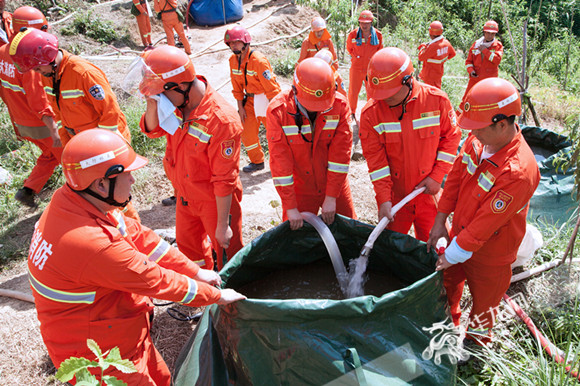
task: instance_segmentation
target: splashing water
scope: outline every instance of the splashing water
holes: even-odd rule
[[[361,254],[358,258],[350,261],[349,266],[349,271],[350,273],[348,281],[348,286],[346,290],[346,297],[351,298],[365,295],[364,294],[364,285],[366,281],[365,274],[368,262],[368,256]]]

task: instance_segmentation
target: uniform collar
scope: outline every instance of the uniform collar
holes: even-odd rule
[[[517,133],[512,140],[497,152],[490,157],[485,160],[497,168],[499,164],[505,163],[503,161],[513,156],[517,152],[521,145],[523,141],[525,141],[520,128],[516,122]],[[474,137],[474,140],[472,144],[478,158],[478,162],[483,149],[483,145]]]

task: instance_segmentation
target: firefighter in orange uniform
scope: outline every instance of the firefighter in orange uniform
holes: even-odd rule
[[[489,342],[498,306],[510,283],[512,271],[510,266],[516,259],[516,253],[526,231],[526,218],[530,200],[540,181],[540,175],[535,157],[522,135],[520,128],[515,122],[515,117],[521,114],[521,103],[518,91],[508,81],[497,78],[488,78],[476,84],[468,94],[458,121],[460,128],[471,131],[447,178],[434,225],[427,243],[432,248],[442,236],[451,242],[437,262],[437,270],[443,270],[444,283],[454,323],[458,326],[461,314],[460,301],[466,279],[473,301],[466,337],[482,344]],[[447,217],[454,212],[451,233],[447,231],[445,224]]]
[[[2,86],[1,96],[9,111],[17,138],[26,140],[33,143],[40,148],[42,152],[38,158],[29,176],[24,182],[23,187],[16,192],[15,199],[30,207],[36,207],[35,198],[51,176],[55,168],[60,162],[62,147],[54,117],[54,113],[49,103],[42,84],[41,75],[31,71],[23,74],[17,71],[9,54],[9,45],[0,46],[0,78]],[[33,7],[25,6],[15,9],[13,23],[14,27],[18,30],[23,27],[34,28],[44,30],[48,29],[48,24],[42,12]]]
[[[10,42],[13,36],[12,14],[4,10],[5,8],[5,0],[0,0],[0,46],[4,45]]]
[[[328,224],[333,222],[336,213],[352,218],[356,218],[349,184],[347,179],[352,143],[352,132],[350,126],[350,111],[346,99],[340,94],[336,95],[336,89],[332,70],[326,62],[318,58],[308,58],[298,64],[294,76],[293,88],[277,95],[269,105],[267,115],[267,136],[270,154],[270,165],[274,184],[281,198],[283,210],[283,218],[289,220],[290,226],[294,231],[304,225],[300,212],[306,211],[317,214],[320,208],[322,219]]]
[[[484,36],[473,43],[469,51],[468,56],[465,62],[466,69],[469,76],[469,81],[458,111],[461,112],[461,109],[465,102],[465,98],[472,87],[481,80],[491,77],[497,77],[499,65],[503,56],[503,44],[495,37],[499,30],[497,22],[490,20],[485,23],[483,30]]]
[[[456,125],[456,117],[447,95],[440,89],[412,80],[413,67],[409,55],[397,48],[389,47],[381,50],[374,55],[369,64],[368,77],[370,99],[362,110],[360,132],[363,154],[367,161],[371,180],[374,186],[378,208],[379,220],[385,216],[390,220],[389,229],[406,234],[413,224],[416,239],[427,241],[437,210],[437,197],[444,177],[450,169],[454,161],[461,135]],[[392,207],[414,190],[424,186],[426,190],[399,210],[394,220],[391,211]]]
[[[151,35],[152,33],[150,20],[150,16],[148,12],[147,0],[133,0],[133,4],[139,13],[136,17],[137,22],[140,35],[142,42],[146,50],[153,48],[152,43]]]
[[[17,34],[12,41],[10,47],[10,54],[17,68],[22,72],[33,70],[43,75],[42,80],[44,87],[59,126],[59,136],[64,147],[73,136],[85,130],[97,128],[106,129],[121,135],[129,142],[131,138],[126,119],[119,106],[116,98],[103,71],[88,61],[59,48],[57,38],[51,34],[33,29],[28,29]],[[127,215],[139,221],[139,215],[131,204],[125,208]]]
[[[199,267],[149,229],[132,219],[124,216],[118,209],[127,204],[131,197],[131,186],[135,181],[131,172],[144,166],[148,160],[136,154],[123,138],[107,130],[97,129],[80,133],[71,140],[63,152],[62,161],[66,184],[55,192],[50,203],[36,224],[29,251],[28,270],[43,339],[54,365],[58,368],[62,362],[72,356],[96,359],[87,346],[87,339],[94,339],[104,352],[118,346],[122,358],[131,360],[137,368],[137,373],[125,374],[110,367],[103,374],[117,377],[130,385],[171,385],[170,371],[153,344],[150,334],[151,318],[153,311],[152,297],[196,307],[217,303],[226,304],[245,298],[231,289],[220,290],[214,287],[222,281],[216,273]]]
[[[311,31],[308,37],[303,41],[299,58],[298,63],[307,58],[313,57],[319,51],[323,49],[328,49],[332,54],[333,60],[331,65],[336,71],[338,68],[338,60],[334,45],[331,39],[331,35],[326,28],[326,21],[320,17],[315,17],[311,22]]]
[[[431,40],[430,42],[421,44],[418,48],[418,57],[419,61],[423,62],[423,67],[420,73],[420,77],[425,83],[441,89],[442,84],[441,80],[444,72],[444,63],[456,56],[456,52],[448,40],[443,37],[443,24],[439,21],[435,21],[430,24],[429,33]]]
[[[264,153],[261,147],[259,137],[260,123],[266,125],[266,111],[267,105],[272,98],[280,92],[280,88],[268,59],[261,53],[250,48],[251,37],[244,27],[237,25],[227,30],[224,37],[225,44],[229,46],[233,53],[229,60],[231,73],[232,92],[237,102],[238,111],[244,128],[241,138],[250,159],[250,164],[241,169],[248,173],[264,169]]]
[[[347,92],[344,85],[344,81],[338,71],[333,68],[333,72],[337,91],[343,95],[343,96],[347,97]],[[319,58],[331,65],[333,61],[332,55],[328,49],[322,49],[315,54],[314,57]]]
[[[368,99],[368,85],[366,79],[368,65],[372,56],[383,47],[383,40],[381,32],[372,26],[374,17],[371,11],[367,10],[361,12],[359,19],[359,28],[356,28],[349,33],[346,42],[346,49],[351,57],[351,65],[349,73],[349,80],[348,101],[353,114],[355,114],[357,109],[358,99],[363,81],[365,82],[365,89],[367,89],[367,101]]]
[[[191,55],[191,50],[189,42],[185,34],[183,24],[179,19],[176,9],[178,6],[177,0],[154,0],[154,9],[156,13],[161,13],[161,18],[167,39],[167,44],[171,46],[175,46],[174,30],[177,33],[187,55]]]
[[[176,236],[179,249],[192,260],[207,269],[213,269],[212,248],[217,256],[217,268],[221,269],[225,262],[224,250],[230,258],[242,247],[242,215],[241,211],[242,187],[239,175],[240,137],[243,129],[238,114],[232,106],[211,87],[203,76],[196,75],[193,64],[187,55],[175,47],[164,46],[145,53],[145,75],[140,86],[141,93],[147,97],[147,109],[141,120],[141,130],[151,138],[166,136],[167,146],[164,161],[165,171],[175,190],[177,198],[176,215]],[[169,120],[159,120],[158,108],[171,112]],[[162,93],[160,103],[151,97]],[[208,234],[212,245],[208,243]]]

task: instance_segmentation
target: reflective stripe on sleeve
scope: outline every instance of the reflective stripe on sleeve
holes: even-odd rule
[[[99,128],[112,131],[116,131],[118,130],[118,126],[116,125],[112,126],[108,126],[100,125],[99,123],[98,128]]]
[[[96,294],[96,291],[90,292],[76,293],[57,290],[49,287],[41,283],[33,277],[33,276],[29,271],[28,277],[32,288],[38,293],[48,299],[59,302],[66,303],[83,303],[90,304],[94,302]]]
[[[328,171],[330,171],[338,173],[348,173],[349,169],[349,165],[348,164],[344,164],[332,162],[329,161],[328,164]]]
[[[274,184],[276,187],[281,186],[286,186],[293,185],[293,175],[289,175],[291,176],[273,177],[272,176]]]
[[[495,56],[495,51],[491,51],[491,53],[489,59],[490,62],[494,60],[493,59]]]
[[[391,176],[390,175],[390,168],[391,167],[387,166],[385,167],[372,172],[369,174],[372,182],[374,182],[383,178]]]
[[[186,277],[188,281],[188,289],[186,294],[180,303],[187,304],[194,300],[197,294],[198,287],[196,281],[188,277]]]
[[[155,248],[150,252],[148,256],[148,260],[153,261],[157,263],[158,262],[167,254],[170,249],[170,244],[164,240],[162,239],[161,239]]]
[[[20,92],[24,94],[26,94],[25,90],[24,88],[17,85],[12,84],[4,80],[2,80],[1,83],[2,87],[13,91],[16,92]]]
[[[455,159],[455,156],[452,154],[441,151],[438,151],[437,156],[437,161],[440,161],[445,162],[450,164],[454,164],[453,163]]]

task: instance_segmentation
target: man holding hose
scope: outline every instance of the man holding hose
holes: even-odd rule
[[[437,199],[443,179],[452,166],[460,139],[460,131],[456,125],[456,117],[447,95],[439,89],[413,80],[413,67],[408,55],[398,48],[390,47],[378,51],[371,59],[368,69],[368,93],[371,98],[362,110],[360,125],[360,135],[363,154],[367,161],[371,180],[373,184],[379,211],[379,220],[386,216],[391,222],[387,228],[402,233],[407,233],[414,224],[416,239],[427,241],[437,210]],[[425,192],[400,209],[395,219],[391,212],[393,206],[414,190],[425,186]]]
[[[471,131],[449,174],[439,205],[439,211],[427,242],[428,248],[433,247],[442,236],[451,241],[444,254],[439,257],[436,270],[444,270],[444,282],[454,324],[458,326],[461,314],[460,301],[466,279],[473,299],[466,338],[482,344],[489,342],[495,317],[493,310],[497,308],[511,281],[511,265],[516,259],[516,253],[526,231],[526,218],[530,200],[539,183],[540,175],[534,155],[524,139],[514,117],[521,114],[521,103],[518,91],[508,81],[498,78],[488,78],[476,84],[467,96],[458,121],[460,128]],[[445,224],[447,217],[454,211],[451,233],[447,231]]]

